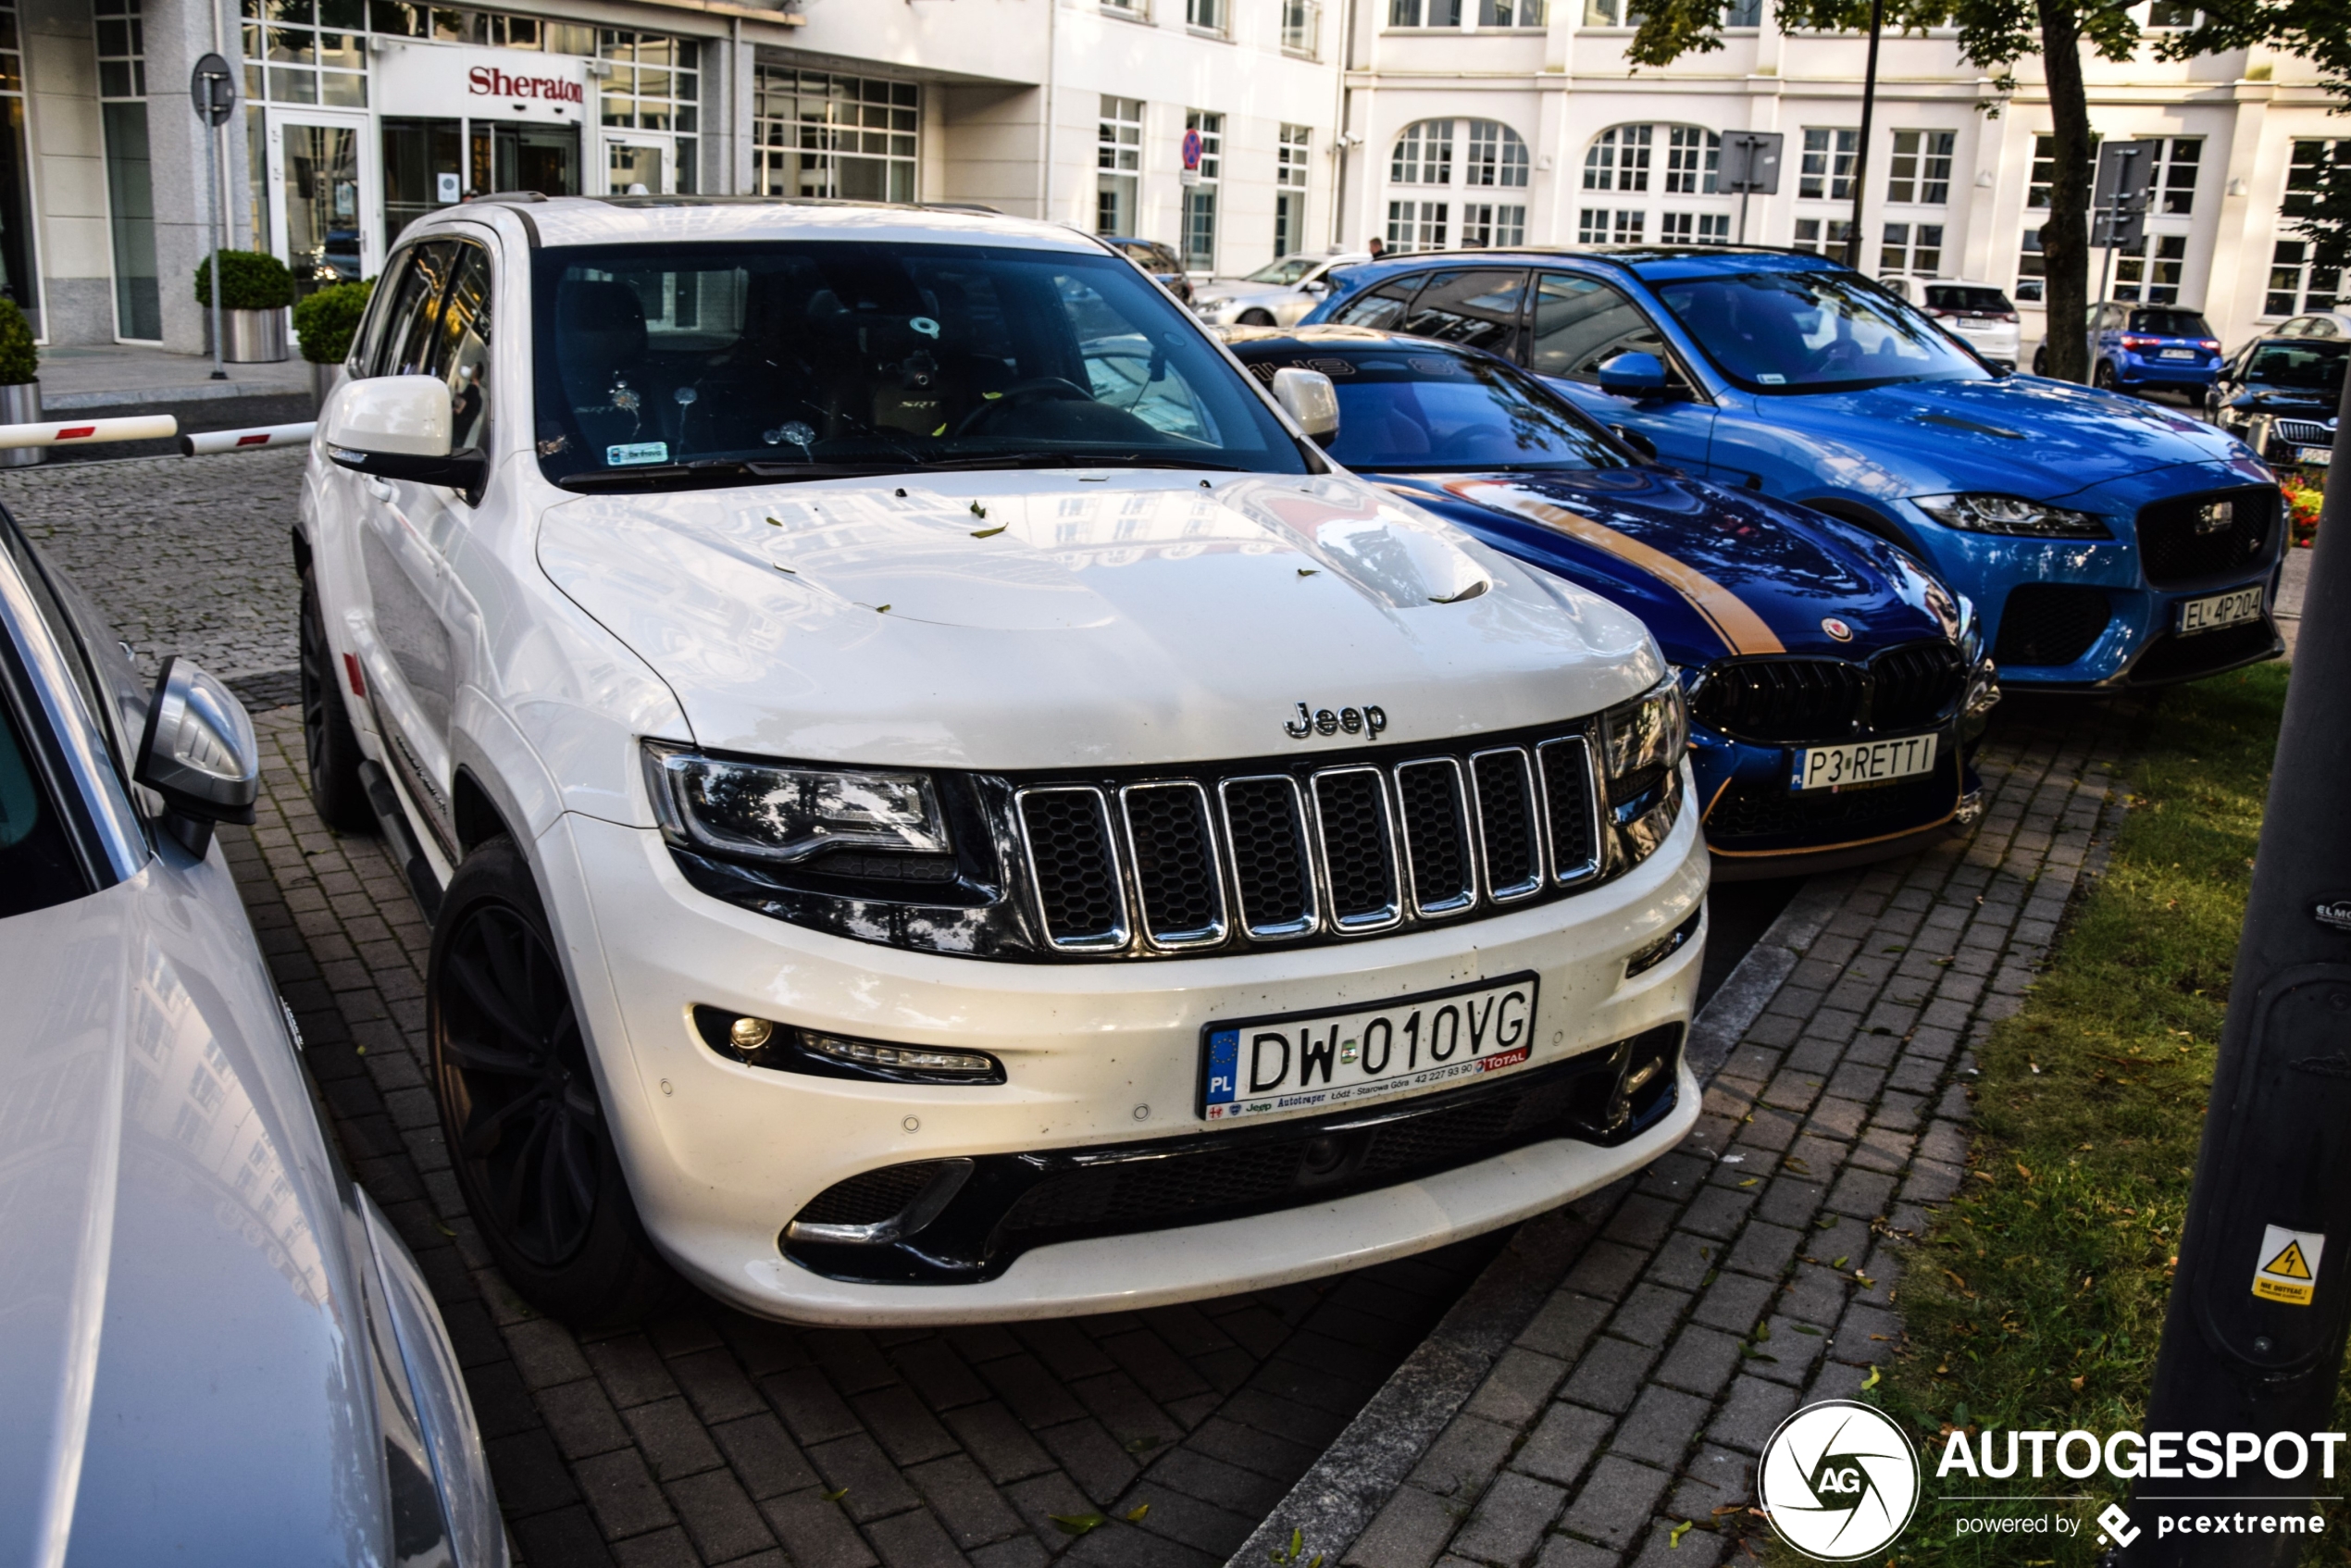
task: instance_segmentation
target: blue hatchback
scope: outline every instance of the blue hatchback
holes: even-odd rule
[[[1805,504],[1906,548],[1980,607],[2005,682],[2047,689],[2100,690],[2194,678],[2275,656],[2283,648],[2270,614],[2285,539],[2274,476],[2235,438],[2178,413],[2065,382],[1997,374],[1917,311],[1859,274],[1817,256],[1760,250],[1630,250],[1558,254],[1527,252],[1421,255],[1353,268],[1307,321],[1350,323],[1489,347],[1542,376],[1600,422],[1688,474]]]
[[[1717,877],[1809,873],[1907,851],[1973,818],[1980,788],[1967,762],[1998,693],[1972,612],[1906,554],[1860,529],[1803,509],[1688,479],[1638,458],[1535,378],[1489,355],[1360,328],[1228,328],[1232,350],[1262,380],[1290,367],[1329,375],[1340,400],[1339,430],[1326,444],[1334,459],[1509,554],[1558,575],[1641,616],[1679,674],[1690,703],[1692,767]]]
[[[2093,359],[2092,382],[2099,388],[2126,391],[2170,391],[2200,400],[2222,367],[2221,345],[2200,312],[2168,306],[2144,306],[2111,303],[2089,307],[2087,324]],[[2034,374],[2043,374],[2046,366],[2046,342],[2034,355]]]

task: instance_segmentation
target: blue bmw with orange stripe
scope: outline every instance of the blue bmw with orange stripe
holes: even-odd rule
[[[1560,575],[1641,616],[1679,672],[1690,703],[1692,758],[1718,877],[1782,876],[1832,868],[1916,849],[1974,818],[1981,793],[1970,759],[1999,691],[1972,609],[1905,553],[1858,528],[1792,504],[1717,487],[1647,460],[1524,370],[1479,350],[1366,329],[1226,329],[1231,350],[1263,380],[1287,367],[1326,374],[1337,391],[1340,428],[1325,443],[1333,458],[1515,556]]]

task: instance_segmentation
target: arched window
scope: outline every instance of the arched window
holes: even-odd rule
[[[1721,134],[1696,125],[1635,122],[1601,130],[1586,149],[1581,181],[1583,191],[1618,195],[1656,193],[1670,197],[1718,197]],[[1655,240],[1673,244],[1729,243],[1728,210],[1704,202],[1685,210],[1676,203],[1659,214]],[[1579,209],[1576,238],[1580,243],[1648,243],[1652,236],[1646,209],[1615,205]]]
[[[1515,131],[1497,120],[1465,118],[1422,120],[1406,127],[1393,144],[1389,175],[1391,186],[1459,188],[1465,193],[1524,190],[1529,185],[1530,159],[1526,143]],[[1386,243],[1391,251],[1444,249],[1457,240],[1462,248],[1520,245],[1526,240],[1524,202],[1433,200],[1424,189],[1389,203]]]

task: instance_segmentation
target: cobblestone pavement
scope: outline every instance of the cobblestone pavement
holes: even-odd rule
[[[349,1164],[416,1250],[460,1351],[518,1556],[547,1568],[721,1563],[1006,1568],[1060,1558],[1072,1562],[1182,1567],[1223,1562],[1414,1346],[1501,1242],[1499,1237],[1320,1283],[1146,1313],[946,1331],[793,1331],[701,1300],[636,1332],[582,1338],[532,1313],[506,1288],[479,1240],[453,1179],[425,1071],[422,1037],[427,926],[378,840],[331,835],[309,810],[295,711],[257,715],[267,761],[257,825],[221,832],[266,955],[305,1035],[306,1059]]]
[[[186,654],[233,686],[257,707],[292,700],[298,591],[288,543],[306,452],[297,448],[193,459],[168,457],[0,468],[0,500],[26,531],[97,601],[149,671],[168,653]]]
[[[1989,809],[1973,838],[1881,866],[1814,879],[1773,933],[1796,959],[1713,1076],[1690,1140],[1636,1179],[1528,1226],[1429,1343],[1407,1365],[1231,1562],[1253,1566],[1301,1529],[1308,1551],[1359,1568],[1539,1564],[1541,1568],[1712,1568],[1760,1524],[1749,1514],[1755,1458],[1775,1425],[1803,1401],[1853,1395],[1898,1341],[1902,1249],[1965,1176],[1970,1048],[2020,1004],[2078,882],[2094,864],[2120,735],[2113,709],[2041,708],[2014,702],[1982,759]],[[1484,1334],[1492,1347],[1425,1429],[1442,1431],[1380,1477],[1383,1449]]]

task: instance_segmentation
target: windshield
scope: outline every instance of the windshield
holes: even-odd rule
[[[1987,287],[1929,284],[1925,291],[1925,304],[1929,308],[1970,314],[2012,314],[2015,307],[2000,289]]]
[[[1512,367],[1493,360],[1395,348],[1337,351],[1319,345],[1247,358],[1254,374],[1270,380],[1276,369],[1294,367],[1326,373],[1337,388],[1340,408],[1339,429],[1326,448],[1341,464],[1362,470],[1491,470],[1506,468],[1615,468],[1628,466],[1603,436],[1569,405]]]
[[[2245,378],[2249,384],[2280,389],[2337,393],[2343,386],[2346,352],[2351,352],[2351,342],[2297,339],[2264,343],[2255,351]]]
[[[1894,381],[1936,379],[1988,380],[1989,372],[1910,306],[1885,294],[1853,274],[1825,272],[1759,272],[1681,279],[1652,285],[1658,296],[1706,355],[1731,380],[1753,391],[1793,393],[1850,389]]]
[[[1246,281],[1282,285],[1295,285],[1317,266],[1316,258],[1305,256],[1290,256],[1275,261],[1246,276]]]
[[[2198,312],[2172,309],[2137,309],[2131,311],[2129,331],[2171,337],[2203,339],[2211,337],[2212,333],[2204,317]]]
[[[858,242],[554,248],[539,253],[536,294],[538,448],[543,471],[557,482],[711,482],[755,467],[759,479],[963,464],[1179,467],[1299,473],[1307,467],[1299,445],[1189,320],[1136,269],[1108,255],[1027,249]]]

